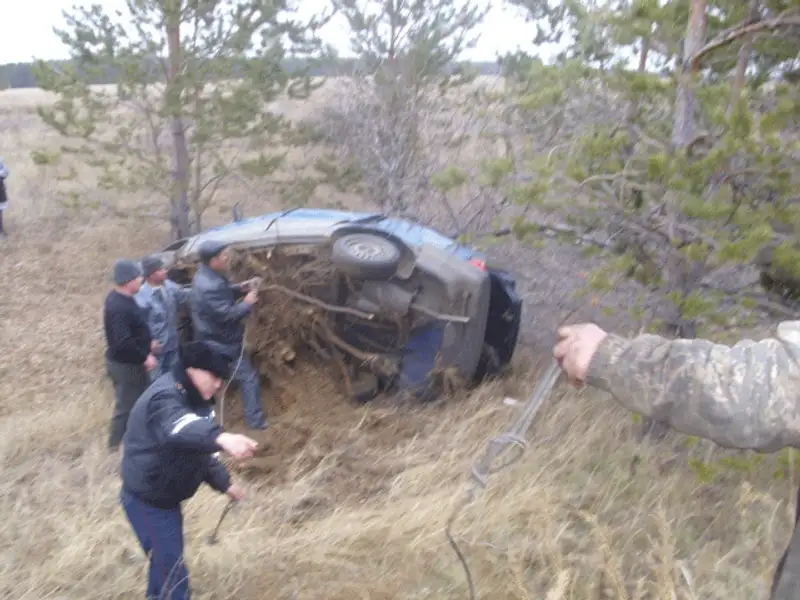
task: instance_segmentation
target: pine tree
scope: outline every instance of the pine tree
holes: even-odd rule
[[[621,274],[637,279],[647,290],[636,307],[653,309],[659,316],[651,326],[686,336],[700,325],[728,324],[734,308],[740,319],[757,306],[788,317],[793,311],[778,306],[757,289],[759,278],[751,265],[766,246],[779,247],[781,269],[791,277],[800,276],[800,248],[791,224],[800,222],[800,206],[796,201],[797,170],[796,85],[786,78],[772,88],[758,85],[764,78],[744,79],[745,67],[756,64],[756,71],[770,70],[786,60],[786,39],[781,37],[794,20],[790,13],[771,17],[757,6],[699,0],[660,3],[640,0],[587,5],[568,4],[581,20],[606,23],[602,39],[606,55],[636,48],[639,54],[635,66],[586,61],[587,52],[567,52],[550,68],[534,61],[511,63],[517,122],[531,122],[552,109],[554,92],[573,121],[558,145],[547,153],[523,156],[524,168],[533,172],[535,183],[512,190],[520,203],[535,203],[539,217],[556,218],[559,232],[586,239],[614,259],[593,280],[597,287],[611,286]],[[773,33],[769,41],[750,42],[747,30]],[[654,74],[648,64],[655,51],[660,72]],[[519,221],[517,231],[531,230],[531,224]],[[606,106],[596,111],[581,110],[588,105]],[[781,49],[769,57],[770,47]],[[683,25],[682,41],[676,34]]]
[[[36,74],[40,88],[57,93],[58,102],[38,110],[43,121],[64,136],[68,148],[102,171],[101,184],[110,189],[151,190],[169,198],[172,239],[182,238],[201,229],[203,211],[210,205],[219,186],[232,175],[265,177],[281,164],[282,154],[267,151],[279,145],[291,131],[288,122],[270,111],[267,105],[281,94],[305,98],[315,87],[305,72],[290,73],[285,66],[287,37],[295,54],[311,56],[321,48],[314,34],[326,17],[302,24],[292,20],[287,3],[258,0],[127,0],[127,15],[106,13],[99,5],[77,8],[65,15],[67,27],[54,30],[70,51],[71,62],[60,69],[39,61]],[[114,76],[115,88],[111,94],[88,84],[93,78]],[[53,158],[39,153],[36,158],[43,163]]]

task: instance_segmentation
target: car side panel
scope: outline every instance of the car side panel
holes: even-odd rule
[[[488,274],[470,263],[446,250],[429,245],[421,248],[418,255],[417,267],[434,276],[443,283],[447,298],[440,298],[440,304],[436,309],[440,312],[470,317],[469,323],[445,323],[440,358],[445,368],[455,367],[461,376],[467,380],[471,379],[480,359],[485,332],[490,301],[491,291]]]

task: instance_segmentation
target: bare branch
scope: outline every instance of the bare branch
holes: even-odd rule
[[[777,17],[743,25],[738,26],[727,30],[721,33],[708,42],[690,57],[688,61],[689,66],[693,69],[699,68],[699,64],[706,55],[743,37],[766,31],[772,31],[786,27],[800,26],[800,15],[789,14],[794,11],[787,11]]]

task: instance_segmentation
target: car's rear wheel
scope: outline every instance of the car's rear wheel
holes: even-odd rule
[[[391,241],[378,235],[363,233],[353,233],[344,235],[335,241],[332,248],[332,261],[339,270],[352,276],[362,279],[384,279],[394,275],[399,265],[401,257],[401,250]]]

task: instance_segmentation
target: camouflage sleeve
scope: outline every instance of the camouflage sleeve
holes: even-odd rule
[[[786,321],[778,326],[776,337],[760,341],[744,340],[732,346],[716,344],[707,340],[669,340],[653,335],[641,335],[630,341],[612,334],[602,343],[590,365],[586,383],[610,393],[628,409],[668,424],[679,432],[709,439],[722,446],[771,452],[787,446],[800,447],[800,321]]]

